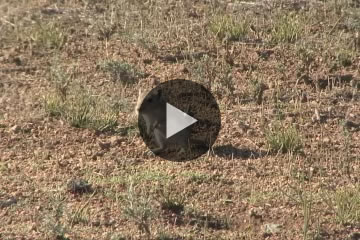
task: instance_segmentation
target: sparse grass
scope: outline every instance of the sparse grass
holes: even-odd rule
[[[155,212],[152,206],[151,199],[148,197],[143,196],[138,193],[133,181],[130,178],[129,184],[128,191],[126,195],[125,194],[125,199],[126,203],[123,207],[123,211],[125,216],[136,224],[141,232],[145,232],[146,236],[150,239],[151,233],[150,228],[151,224],[151,220],[154,216]]]
[[[311,66],[313,63],[315,61],[317,52],[311,47],[308,46],[311,45],[311,42],[309,43],[304,42],[296,47],[296,52],[300,59],[302,64],[299,68],[300,68],[299,74],[309,74],[309,73]]]
[[[179,195],[176,190],[176,189],[173,185],[171,188],[169,185],[165,186],[160,187],[158,191],[160,195],[160,200],[159,200],[161,207],[163,210],[167,210],[172,212],[178,214],[184,210],[185,204],[185,195]]]
[[[109,239],[110,240],[126,240],[129,238],[124,237],[120,234],[116,234],[112,235]]]
[[[55,90],[57,94],[63,101],[66,99],[68,91],[69,86],[73,81],[72,73],[68,71],[65,67],[61,66],[60,61],[59,59],[54,59],[52,65],[50,69],[49,78],[48,78],[51,84]],[[69,68],[71,72],[71,70],[73,69]]]
[[[209,28],[212,33],[218,38],[222,40],[236,41],[245,40],[249,32],[250,26],[249,20],[245,19],[241,20],[235,19],[231,16],[227,15],[218,15],[213,18],[210,24]]]
[[[256,191],[252,189],[249,197],[246,198],[246,199],[249,203],[250,204],[254,206],[260,206],[267,202],[268,201],[277,197],[278,193],[260,191]]]
[[[303,217],[303,225],[302,227],[303,231],[303,235],[302,239],[305,240],[309,239],[310,234],[311,236],[310,228],[312,224],[313,219],[312,215],[314,210],[313,206],[315,202],[312,192],[305,189],[303,180],[298,181],[299,186],[293,186],[289,185],[290,189],[287,193],[283,192],[286,196],[293,200],[298,204],[301,206]]]
[[[42,23],[38,22],[34,27],[31,32],[30,37],[31,41],[33,41],[35,47],[40,49],[44,48],[47,49],[51,49],[60,50],[65,44],[67,40],[67,35],[65,31],[57,24],[53,22],[46,23]]]
[[[197,61],[189,63],[188,65],[190,69],[193,81],[196,81],[204,85],[209,89],[216,95],[225,96],[234,96],[234,80],[231,73],[231,67],[227,63],[223,62],[220,64],[216,64],[210,56],[205,55]]]
[[[343,225],[350,224],[360,224],[360,192],[359,187],[356,188],[340,188],[333,194],[332,199],[332,205],[335,212],[336,221]]]
[[[336,59],[340,66],[347,67],[351,66],[353,62],[353,52],[348,50],[341,49],[337,51],[336,52]]]
[[[303,30],[301,25],[302,23],[299,15],[298,15],[294,13],[290,13],[288,14],[279,14],[279,15],[274,21],[271,32],[271,42],[278,44],[279,43],[293,43],[299,39],[300,39]]]
[[[117,125],[117,114],[114,110],[109,108],[104,102],[99,102],[97,98],[85,92],[81,93],[79,89],[79,95],[75,95],[69,99],[69,104],[67,104],[67,110],[64,115],[67,120],[69,121],[72,126],[80,128],[91,128],[96,129],[102,131],[114,129]]]
[[[64,71],[65,67],[58,65],[56,60],[53,66],[50,70],[49,80],[53,88],[53,92],[44,96],[44,109],[50,116],[64,119],[72,126],[79,128],[88,128],[103,131],[107,131],[114,130],[118,124],[117,119],[119,111],[123,111],[128,109],[128,104],[124,101],[119,101],[115,103],[108,101],[100,96],[92,94],[91,90],[85,87],[80,83],[75,82],[71,73]]]
[[[216,79],[212,85],[212,91],[215,93],[220,94],[224,96],[234,96],[233,94],[235,89],[234,86],[234,81],[231,72],[231,67],[227,66],[229,65],[224,65],[226,66],[223,66],[218,74],[218,79]]]
[[[299,151],[302,147],[302,142],[300,136],[295,127],[285,127],[278,124],[276,124],[273,128],[267,131],[266,130],[265,136],[270,151],[273,152],[282,152],[280,153],[294,152],[292,153]]]
[[[53,212],[46,216],[45,220],[44,225],[46,232],[46,234],[49,234],[56,239],[61,240],[69,240],[69,239],[66,235],[68,231],[68,227],[64,222],[63,217],[64,213],[63,208],[63,204],[62,202],[56,201],[53,206]]]
[[[116,32],[117,28],[117,25],[111,22],[112,23],[103,22],[105,23],[100,23],[98,26],[99,36],[99,40],[106,40],[108,41],[112,35]]]
[[[45,97],[45,102],[44,106],[45,110],[50,116],[54,117],[58,117],[63,116],[65,111],[66,111],[65,108],[64,104],[61,98],[56,94],[52,95],[49,95]]]
[[[229,229],[231,224],[229,219],[226,217],[222,217],[216,216],[209,214],[205,214],[195,209],[191,208],[187,208],[185,211],[184,215],[188,218],[189,218],[189,224],[195,226],[199,228],[213,229],[217,230],[224,229]]]
[[[85,203],[84,203],[80,206],[78,208],[69,218],[71,219],[70,221],[70,225],[73,226],[75,224],[80,224],[78,223],[84,224],[88,224],[91,220],[91,215],[88,206],[91,200],[95,194],[96,192],[94,191],[91,196],[87,199]]]
[[[329,1],[271,1],[267,3],[260,1],[124,1],[106,0],[22,1],[2,1],[0,8],[0,69],[0,203],[16,199],[11,205],[0,204],[1,239],[126,239],[130,240],[155,239],[193,240],[206,239],[247,239],[256,240],[265,239],[264,224],[283,225],[270,238],[293,239],[341,239],[356,238],[359,222],[359,188],[356,184],[359,165],[359,61],[359,8],[353,0]],[[144,154],[145,146],[139,136],[136,120],[130,119],[139,89],[175,78],[192,79],[210,89],[221,107],[222,128],[216,144],[225,154],[216,151],[195,161],[170,162]],[[56,187],[65,186],[68,179],[76,176],[88,178],[97,187],[93,197],[65,192],[60,205],[50,197],[57,193]],[[260,209],[261,218],[249,219],[249,209]],[[280,196],[284,181],[294,188],[283,190],[288,199]],[[322,121],[313,121],[314,108],[318,110]],[[318,197],[319,191],[326,191],[326,198]],[[190,56],[167,60],[185,53]],[[288,154],[266,154],[266,147],[271,152]],[[75,127],[97,129],[89,131]],[[318,89],[319,82],[325,83]],[[281,221],[274,220],[281,215]]]
[[[175,240],[182,239],[178,237],[174,237],[170,234],[164,232],[160,232],[156,238],[155,240]]]
[[[169,175],[162,171],[158,170],[150,170],[146,169],[146,170],[136,173],[132,176],[133,181],[137,182],[135,183],[149,182],[153,182],[166,183],[170,181],[174,178],[170,175]]]
[[[137,82],[139,78],[143,76],[143,73],[139,72],[135,67],[125,62],[113,60],[106,60],[108,61],[104,61],[98,65],[103,71],[109,73],[113,82],[120,82],[124,84],[133,84]]]
[[[200,184],[208,182],[212,180],[211,176],[209,175],[197,172],[186,172],[182,174],[188,178],[188,183],[193,183]]]
[[[194,63],[189,63],[188,66],[190,69],[192,74],[192,78],[196,81],[208,86],[209,85],[209,81],[211,82],[212,77],[213,78],[213,70],[211,58],[207,55],[204,55],[203,57]]]
[[[251,78],[250,81],[250,87],[249,92],[250,90],[253,99],[257,104],[261,104],[263,100],[263,94],[267,87],[263,81],[256,78]]]
[[[81,86],[75,86],[67,96],[65,100],[64,100],[56,94],[51,94],[44,97],[44,109],[52,116],[62,118],[69,122],[70,125],[79,128],[87,128],[104,131],[114,130],[118,123],[117,124],[118,109],[111,108],[105,100],[93,95]]]

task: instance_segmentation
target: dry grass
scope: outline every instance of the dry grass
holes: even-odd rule
[[[312,1],[168,1],[93,0],[0,1],[0,141],[0,239],[279,239],[359,239],[360,231],[359,175],[360,169],[360,25],[359,2],[350,0]],[[222,129],[211,154],[191,162],[177,163],[148,156],[145,145],[140,138],[133,113],[138,88],[147,88],[157,81],[163,82],[175,78],[191,79],[207,86],[217,98],[222,115]],[[83,179],[91,185],[93,192],[68,191],[68,182],[72,179]]]

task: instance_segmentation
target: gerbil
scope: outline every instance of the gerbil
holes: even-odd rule
[[[145,122],[147,135],[152,137],[155,141],[158,148],[152,149],[152,152],[156,154],[161,152],[167,148],[175,148],[180,150],[181,153],[188,149],[189,139],[191,132],[190,128],[185,129],[167,139],[166,136],[166,102],[163,95],[161,90],[154,90],[148,94],[144,93],[139,88],[139,94],[135,110],[137,116],[141,116]]]

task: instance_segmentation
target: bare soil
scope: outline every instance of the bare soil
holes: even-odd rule
[[[188,1],[72,0],[0,1],[0,239],[293,239],[360,239],[360,37],[360,5],[358,1],[343,0],[333,1]],[[171,162],[149,155],[139,133],[133,112],[139,88],[148,89],[157,84],[176,78],[189,79],[203,84],[211,90],[217,98],[222,113],[222,129],[212,150],[201,158],[186,162]],[[56,114],[50,110],[60,106],[76,107],[74,97],[83,95],[94,97],[105,104],[101,110],[116,108],[116,125],[101,129],[90,125],[73,125],[71,114]],[[283,151],[275,148],[267,137],[289,129],[297,130],[292,136],[302,139],[298,148]],[[126,63],[135,71],[117,72],[122,66],[105,71],[102,64],[107,61]],[[92,187],[85,187],[73,179],[82,179]],[[63,99],[51,105],[49,99]],[[107,117],[100,113],[100,123]]]

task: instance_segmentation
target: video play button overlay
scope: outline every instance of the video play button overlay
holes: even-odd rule
[[[156,155],[162,158],[173,161],[183,161],[196,159],[210,150],[218,135],[221,127],[221,116],[219,108],[215,98],[207,88],[200,84],[189,80],[179,79],[174,79],[160,84],[148,92],[143,99],[138,110],[138,123],[140,135],[149,149]]]
[[[170,138],[170,137],[184,129],[193,124],[197,122],[197,120],[168,103],[166,103],[166,138]]]

